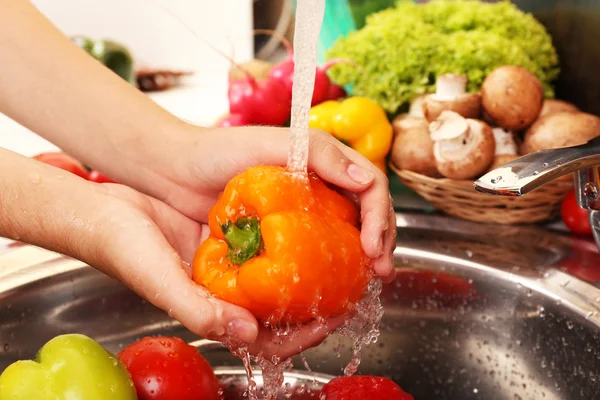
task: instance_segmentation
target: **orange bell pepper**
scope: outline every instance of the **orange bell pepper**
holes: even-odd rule
[[[313,173],[305,179],[291,174],[281,167],[263,166],[248,169],[231,180],[209,213],[210,237],[198,247],[193,263],[193,280],[208,289],[215,297],[248,309],[259,321],[270,323],[302,323],[316,318],[337,316],[349,311],[362,296],[371,277],[371,261],[364,253],[361,246],[357,210],[350,200],[329,188]]]

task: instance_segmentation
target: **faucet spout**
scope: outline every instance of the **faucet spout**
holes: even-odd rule
[[[552,180],[574,172],[575,190],[579,206],[588,210],[590,223],[595,241],[600,251],[600,136],[583,145],[572,147],[537,152],[524,156],[488,173],[477,180],[474,184],[476,190],[485,193],[508,196],[521,196]]]
[[[511,196],[521,196],[526,194],[548,182],[566,175],[600,165],[600,138],[596,138],[586,144],[573,147],[556,149],[537,152],[519,158],[502,166],[484,175],[474,183],[475,189],[481,192],[498,195]]]

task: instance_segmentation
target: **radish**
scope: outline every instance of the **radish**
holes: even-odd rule
[[[249,125],[271,125],[280,126],[285,124],[289,120],[291,112],[291,97],[285,88],[278,82],[271,79],[259,80],[254,77],[247,69],[235,62],[232,58],[215,48],[212,49],[230,61],[231,65],[236,67],[238,73],[241,73],[243,77],[229,80],[228,94],[230,114],[237,117],[226,118],[226,122],[221,121],[221,127],[223,123],[241,126],[238,124]]]
[[[267,34],[278,37],[286,49],[288,54],[287,59],[272,68],[268,75],[268,79],[278,80],[288,91],[291,98],[292,93],[294,68],[294,51],[289,41],[283,36],[273,31],[260,29],[253,32],[260,34]],[[340,63],[347,63],[357,65],[349,60],[341,59],[334,59],[317,68],[315,77],[315,81],[311,106],[319,104],[328,99],[329,90],[332,84],[327,74],[328,69]]]
[[[220,120],[218,124],[219,127],[236,127],[249,125],[249,124],[246,120],[243,115],[237,114],[231,114],[226,117]]]
[[[282,126],[289,120],[291,112],[291,97],[282,85],[277,81],[270,79],[263,81],[258,81],[246,72],[246,78],[234,80],[230,82],[228,93],[231,114],[237,114],[249,124]]]
[[[329,88],[328,94],[327,96],[327,100],[337,100],[341,98],[343,98],[347,96],[347,94],[344,88],[338,85],[332,83]]]
[[[290,120],[292,96],[294,64],[293,57],[293,50],[290,43],[282,35],[278,36],[288,51],[288,59],[272,68],[265,80],[258,80],[246,69],[235,62],[232,58],[225,55],[219,51],[226,58],[243,74],[242,78],[231,79],[229,83],[228,96],[231,116],[220,123],[231,124],[225,126],[256,125],[269,125],[282,126]],[[316,105],[328,99],[331,83],[327,74],[328,69],[341,62],[350,62],[346,60],[336,59],[316,69],[315,84],[311,105]],[[256,30],[255,33],[265,33],[274,35],[279,35],[269,30]]]
[[[332,84],[327,74],[328,69],[340,63],[348,63],[349,61],[341,59],[334,59],[317,68],[315,76],[315,81],[311,106],[313,106],[321,103],[328,99],[329,90]],[[282,83],[287,89],[291,96],[293,84],[294,63],[293,58],[281,63],[272,68],[269,74],[269,79],[273,79]]]

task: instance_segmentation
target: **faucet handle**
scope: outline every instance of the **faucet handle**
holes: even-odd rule
[[[597,166],[600,166],[600,137],[578,146],[541,151],[523,156],[492,171],[479,178],[474,184],[476,190],[485,193],[508,196],[522,196],[550,181],[574,172],[578,172],[576,183],[579,194],[578,200],[580,205],[585,208],[591,208],[600,210],[600,201],[597,202],[595,197],[600,198],[597,185],[600,181],[600,177]],[[596,196],[592,196],[594,201],[590,202],[583,198],[589,199],[585,192],[593,193],[595,188]]]

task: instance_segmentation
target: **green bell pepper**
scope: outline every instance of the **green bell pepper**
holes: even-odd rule
[[[129,83],[134,84],[136,79],[133,57],[127,48],[116,42],[108,40],[93,40],[89,38],[81,36],[71,38],[78,46]]]
[[[128,372],[120,360],[92,339],[83,335],[69,334],[56,337],[45,344],[37,354],[35,360],[28,360],[18,361],[9,366],[0,376],[0,400],[136,400],[137,396],[133,382]]]

